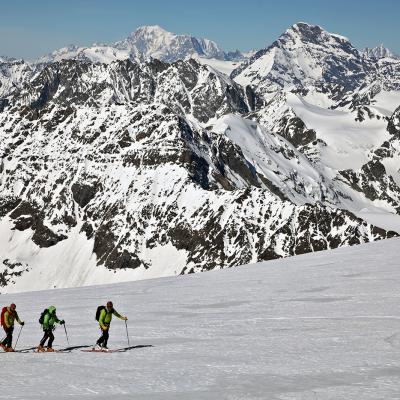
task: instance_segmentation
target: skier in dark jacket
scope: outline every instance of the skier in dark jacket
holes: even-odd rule
[[[98,339],[97,344],[100,348],[107,349],[107,344],[109,337],[109,332],[110,324],[112,319],[112,315],[114,315],[122,320],[126,321],[128,318],[125,316],[121,316],[113,307],[113,303],[110,301],[108,301],[106,306],[101,310],[99,318],[99,324],[102,334],[100,338]]]
[[[66,322],[63,320],[59,320],[56,314],[56,309],[54,306],[50,306],[46,311],[44,315],[42,327],[43,327],[44,335],[37,349],[38,352],[44,352],[46,351],[51,352],[55,351],[52,346],[54,340],[54,336],[53,332],[55,329],[55,323],[58,323],[62,325]],[[48,339],[47,349],[44,348],[45,343]]]
[[[24,322],[20,320],[18,314],[16,310],[16,306],[13,302],[6,310],[3,317],[4,321],[3,322],[3,328],[6,333],[6,338],[2,341],[0,345],[5,351],[9,352],[13,352],[12,343],[14,327],[14,323],[15,319],[22,327],[24,324]]]

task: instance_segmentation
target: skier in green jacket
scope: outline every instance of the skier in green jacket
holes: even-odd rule
[[[55,329],[55,323],[58,323],[62,325],[66,322],[63,320],[59,320],[56,314],[56,309],[54,306],[50,306],[45,310],[43,319],[42,328],[43,326],[44,335],[37,349],[38,352],[43,352],[47,350],[43,347],[48,338],[47,352],[53,352],[54,350],[52,346],[54,340],[54,336],[53,332]]]
[[[6,338],[2,341],[0,345],[5,351],[9,352],[13,352],[12,343],[12,339],[14,328],[14,323],[15,319],[22,327],[24,324],[24,322],[20,320],[18,314],[16,310],[16,306],[13,302],[11,305],[7,307],[4,313],[3,318],[3,328],[6,333]]]
[[[101,337],[97,341],[97,345],[102,348],[107,349],[107,344],[109,337],[109,332],[110,324],[112,319],[112,315],[114,315],[122,320],[126,321],[128,318],[125,316],[121,316],[113,307],[113,303],[110,301],[108,301],[106,306],[101,310],[99,318],[99,325],[102,333]]]

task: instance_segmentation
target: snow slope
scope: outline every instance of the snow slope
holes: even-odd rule
[[[37,319],[44,306],[55,304],[60,317],[66,318],[71,350],[52,354],[17,353],[13,354],[0,353],[3,383],[0,398],[28,400],[33,399],[115,399],[285,399],[300,400],[399,399],[400,361],[397,353],[400,346],[398,281],[400,277],[397,258],[400,238],[375,243],[294,257],[287,259],[208,273],[104,286],[2,295],[2,305],[14,301],[26,324],[18,344],[18,349],[27,349],[37,344],[41,336]],[[131,350],[110,354],[81,353],[79,346],[90,345],[96,340],[98,333],[94,317],[95,307],[108,299],[113,300],[117,310],[128,315]],[[113,348],[127,348],[125,327],[122,321],[113,320],[109,345]],[[63,329],[57,328],[55,346],[65,349],[66,341]]]
[[[317,138],[321,139],[328,145],[321,151],[321,160],[323,164],[334,169],[355,169],[359,168],[368,161],[368,151],[378,146],[390,137],[386,129],[387,121],[382,119],[372,119],[365,121],[362,124],[355,120],[354,115],[350,112],[326,109],[309,103],[301,97],[289,92],[288,97],[288,105],[295,111],[297,116],[302,119],[308,128],[316,130]]]
[[[221,60],[213,58],[197,57],[191,57],[193,58],[200,63],[211,67],[220,72],[224,73],[224,74],[229,76],[234,69],[238,66],[239,62],[240,61]]]

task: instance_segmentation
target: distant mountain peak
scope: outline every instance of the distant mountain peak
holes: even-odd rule
[[[382,44],[379,45],[373,48],[367,48],[363,51],[363,55],[367,57],[372,59],[377,60],[384,58],[400,58],[397,56]]]
[[[144,25],[137,28],[135,32],[141,31],[144,32],[167,32],[164,28],[159,25],[155,24],[156,25]]]
[[[222,50],[214,41],[185,34],[175,34],[166,30],[158,25],[141,26],[137,29],[127,38],[112,45],[120,50],[128,51],[131,55],[131,58],[143,61],[150,58],[155,58],[169,62],[190,57],[194,55],[209,58],[214,58],[222,60],[229,59],[229,55]]]
[[[158,25],[145,25],[139,27],[129,35],[127,39],[130,39],[139,37],[143,37],[148,38],[157,37],[161,36],[170,37],[174,36],[174,34],[166,30],[160,26]]]
[[[50,62],[59,61],[63,59],[75,59],[89,62],[110,64],[112,61],[129,59],[135,62],[144,62],[150,59],[157,59],[167,62],[173,62],[179,59],[185,59],[195,57],[225,61],[234,61],[241,60],[245,57],[240,51],[230,52],[226,52],[218,46],[218,44],[211,40],[184,34],[176,34],[168,31],[158,25],[146,25],[139,27],[124,39],[110,44],[99,43],[86,47],[71,45],[58,49],[38,59],[36,63],[42,65]]]

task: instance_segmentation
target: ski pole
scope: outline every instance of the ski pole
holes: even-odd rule
[[[69,345],[69,341],[67,332],[65,323],[63,324],[66,336],[68,345]]]
[[[23,326],[22,324],[16,341],[14,348],[14,350],[16,349],[17,345],[18,342],[22,331]]]
[[[126,331],[128,344],[128,348],[130,345],[129,336],[128,331],[127,322],[125,319]]]

